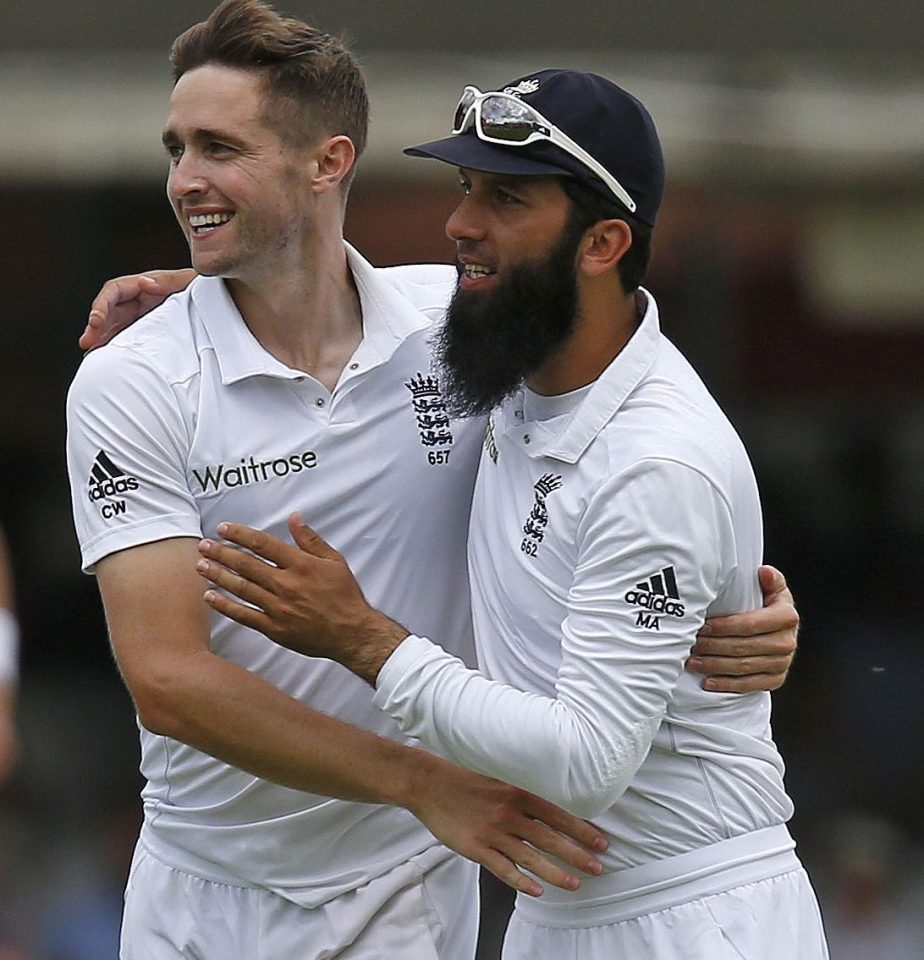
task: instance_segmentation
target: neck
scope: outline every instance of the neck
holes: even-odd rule
[[[610,291],[602,291],[600,296],[583,290],[579,296],[578,317],[574,331],[560,348],[525,381],[535,393],[546,396],[561,395],[580,388],[596,380],[622,350],[637,329],[645,308],[642,294],[623,294],[621,290],[615,298]]]
[[[331,231],[328,240],[317,242],[295,267],[281,269],[265,281],[237,278],[225,280],[231,295],[247,326],[265,349],[287,366],[304,371],[319,381],[329,390],[333,389],[346,363],[362,339],[362,319],[360,302],[347,261],[340,231]]]

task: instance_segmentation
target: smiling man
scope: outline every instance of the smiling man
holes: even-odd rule
[[[294,517],[289,527],[301,550],[239,524],[219,525],[218,533],[251,553],[209,539],[200,544],[202,575],[223,589],[205,594],[213,608],[299,652],[333,658],[376,687],[375,701],[411,735],[454,760],[538,793],[592,820],[609,835],[604,874],[574,891],[551,891],[540,902],[519,897],[504,947],[504,960],[681,960],[825,960],[827,952],[818,906],[786,825],[794,809],[783,785],[783,763],[771,737],[768,694],[707,694],[683,666],[705,617],[754,607],[760,594],[755,573],[762,554],[761,513],[756,483],[743,444],[690,365],[660,332],[657,304],[641,284],[664,185],[662,150],[650,115],[636,98],[602,77],[565,69],[525,76],[494,92],[465,88],[450,136],[409,150],[459,167],[463,197],[446,227],[458,250],[460,276],[437,350],[448,408],[490,417],[472,509],[468,554],[480,674],[366,601],[340,555]]]

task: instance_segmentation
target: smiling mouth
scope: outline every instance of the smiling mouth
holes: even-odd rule
[[[467,263],[462,265],[462,275],[469,279],[478,279],[493,275],[497,272],[483,265],[475,263]]]
[[[188,220],[192,233],[197,236],[202,235],[228,222],[234,217],[233,213],[224,212],[222,213],[215,213],[195,215],[189,215]]]

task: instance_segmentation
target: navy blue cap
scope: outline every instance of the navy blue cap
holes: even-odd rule
[[[654,226],[664,189],[664,161],[658,136],[651,116],[639,100],[609,80],[594,74],[571,70],[552,69],[522,76],[496,91],[512,94],[531,106],[578,144],[618,181],[636,204],[635,218]],[[464,133],[406,148],[404,152],[410,156],[429,157],[457,166],[485,172],[515,175],[561,175],[575,177],[613,201],[620,202],[607,185],[583,163],[559,147],[546,141],[511,147],[481,141],[472,126]]]

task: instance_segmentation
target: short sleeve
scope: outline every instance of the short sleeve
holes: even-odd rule
[[[173,537],[201,537],[199,511],[188,484],[186,470],[191,428],[184,416],[178,396],[168,377],[135,350],[112,345],[87,355],[69,391],[67,406],[67,458],[75,525],[81,548],[83,568],[88,571],[103,557],[118,550]]]

